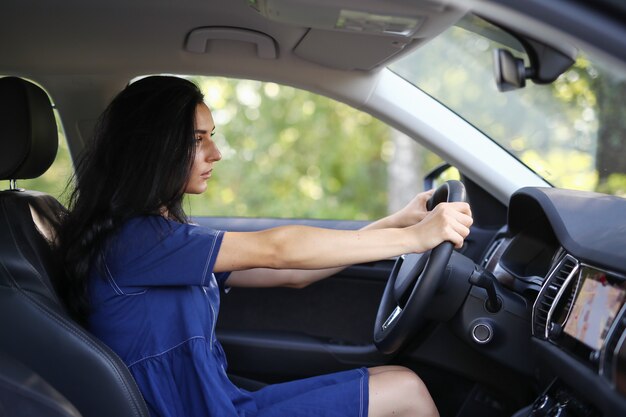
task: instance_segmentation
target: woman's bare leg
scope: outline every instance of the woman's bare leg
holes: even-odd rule
[[[414,372],[407,368],[399,366],[382,366],[369,369],[369,417],[440,417],[437,409],[426,387],[422,381]]]

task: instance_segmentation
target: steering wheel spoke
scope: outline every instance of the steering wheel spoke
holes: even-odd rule
[[[425,267],[426,263],[429,258],[430,251],[423,254],[409,254],[403,255],[397,260],[398,266],[397,273],[393,287],[394,291],[394,297],[398,305],[403,308],[406,304],[411,293],[416,284],[416,283]]]
[[[453,250],[453,244],[449,242],[444,242],[430,251],[423,254],[410,254],[399,257],[395,264],[385,289],[379,306],[374,329],[374,342],[381,353],[392,354],[398,352],[412,334],[416,333],[426,322],[428,303],[435,295],[443,276]],[[444,202],[467,201],[465,187],[461,182],[453,180],[445,183],[436,190],[427,204],[428,209],[432,210],[437,204]],[[388,312],[395,306],[390,315]]]

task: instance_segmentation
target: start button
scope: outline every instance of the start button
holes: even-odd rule
[[[488,343],[492,340],[493,336],[493,329],[490,324],[485,322],[481,322],[474,325],[471,331],[472,338],[476,343],[480,344],[484,344]]]

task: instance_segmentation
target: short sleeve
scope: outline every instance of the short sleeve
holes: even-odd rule
[[[105,263],[108,275],[114,280],[116,285],[124,287],[176,286],[189,285],[208,285],[223,238],[223,232],[195,225],[179,223],[167,220],[159,216],[151,216],[133,219],[127,222],[109,244],[105,253]],[[216,279],[223,284],[229,274],[217,274]]]
[[[230,275],[232,273],[230,272],[223,272],[219,273],[215,273],[216,280],[221,291],[228,292],[230,289],[230,287],[226,287],[226,281]]]

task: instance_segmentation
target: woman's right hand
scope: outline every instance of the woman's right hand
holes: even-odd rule
[[[431,249],[446,241],[452,242],[456,248],[460,248],[463,244],[464,239],[469,235],[471,226],[473,222],[471,210],[469,204],[462,202],[454,202],[450,203],[440,203],[431,211],[426,216],[421,222],[405,229],[408,231],[413,239],[415,249],[411,252],[421,253]]]

